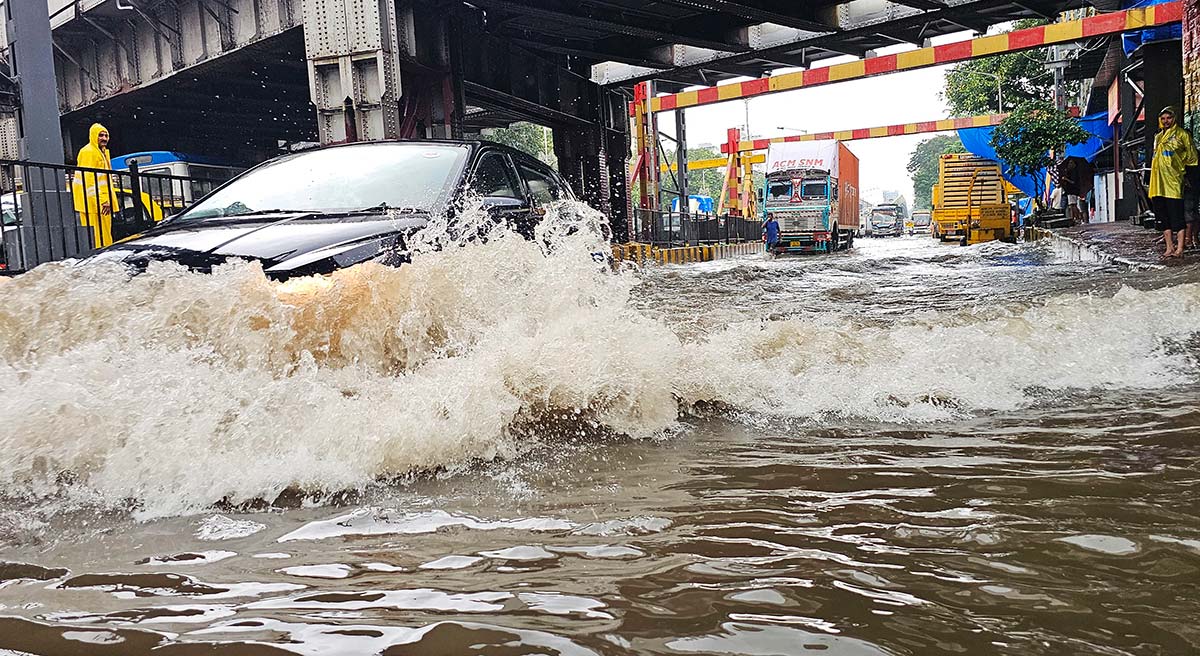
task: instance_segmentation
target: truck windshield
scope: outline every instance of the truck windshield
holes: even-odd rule
[[[792,190],[792,186],[790,182],[773,182],[768,184],[768,200],[775,201],[786,201],[790,199]]]
[[[828,195],[826,179],[810,180],[804,182],[802,188],[802,197],[807,198],[824,198]]]

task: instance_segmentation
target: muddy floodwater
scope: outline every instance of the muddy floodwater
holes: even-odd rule
[[[105,267],[48,266],[0,285],[0,655],[19,654],[521,654],[922,655],[932,654],[1179,655],[1200,653],[1200,271],[1191,263],[1144,271],[1069,257],[1045,243],[962,247],[905,237],[858,241],[850,252],[821,257],[747,258],[612,273],[586,256],[593,245],[567,238],[548,256],[527,242],[507,238],[426,255],[397,270],[365,264],[329,278],[270,283],[253,264],[232,264],[206,276],[162,264],[135,278]]]

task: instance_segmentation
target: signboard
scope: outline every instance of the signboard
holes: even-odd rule
[[[832,172],[837,171],[838,161],[838,142],[834,140],[824,140],[820,141],[771,143],[768,150],[767,159],[767,173],[799,169],[816,169]]]

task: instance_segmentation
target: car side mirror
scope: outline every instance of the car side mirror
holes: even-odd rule
[[[523,208],[524,204],[520,199],[510,197],[498,196],[488,196],[483,198],[482,203],[482,207],[491,214],[499,213],[507,210],[511,210]]]

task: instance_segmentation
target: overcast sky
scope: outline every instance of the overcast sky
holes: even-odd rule
[[[750,130],[756,138],[769,138],[796,134],[801,130],[816,132],[872,127],[937,119],[950,118],[947,106],[939,97],[948,65],[761,96],[748,100]],[[847,146],[860,158],[860,184],[863,199],[880,203],[883,190],[896,190],[904,194],[910,205],[913,199],[912,181],[905,167],[914,147],[932,133],[852,141]],[[686,110],[688,143],[693,146],[723,144],[728,127],[745,127],[748,101],[739,100]],[[674,112],[664,112],[659,115],[660,131],[670,134],[674,132]],[[970,38],[970,32],[937,38],[933,43],[938,44]],[[912,46],[900,46],[879,51],[883,54],[912,50]],[[856,59],[847,57],[825,61],[822,66]]]

